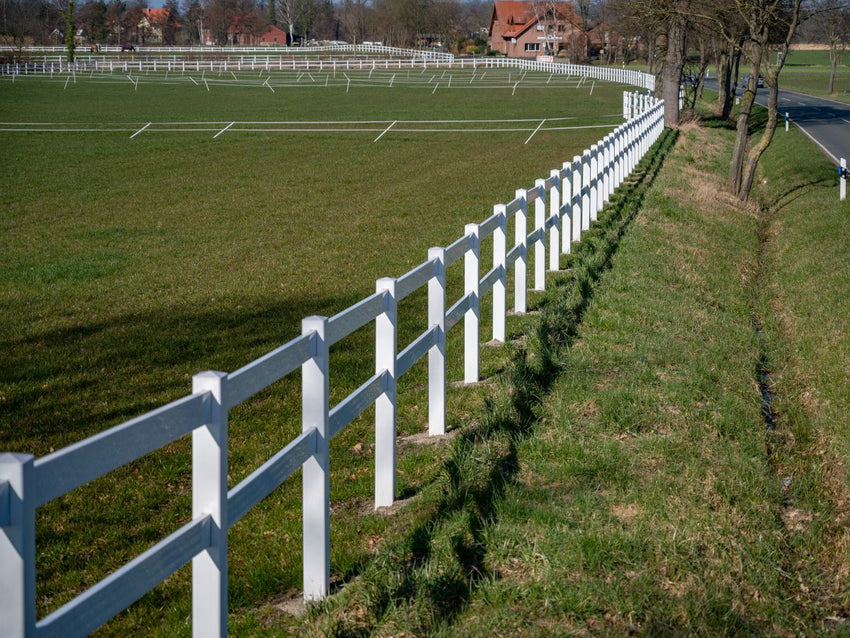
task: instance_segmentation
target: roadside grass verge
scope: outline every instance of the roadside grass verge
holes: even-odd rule
[[[324,635],[398,635],[455,634],[468,608],[498,575],[490,562],[501,550],[493,542],[495,530],[501,528],[504,499],[514,490],[522,470],[522,447],[539,436],[539,417],[562,366],[560,355],[575,337],[595,292],[661,163],[675,141],[675,134],[668,132],[637,169],[630,187],[605,208],[600,219],[568,258],[568,270],[550,276],[552,287],[537,299],[535,321],[514,334],[511,362],[493,390],[487,394],[470,425],[457,433],[435,482],[422,494],[431,514],[416,527],[404,528],[375,548],[375,557],[358,577],[345,584],[340,592],[324,604],[312,607],[303,627],[289,626],[290,631]],[[258,622],[270,628],[274,621],[262,616],[271,612],[268,608],[259,613]],[[478,633],[478,628],[461,625],[461,633]]]
[[[0,193],[0,306],[5,320],[0,325],[0,449],[41,456],[190,392],[192,374],[208,369],[232,371],[296,336],[303,316],[335,313],[373,292],[376,277],[400,275],[425,260],[429,246],[448,244],[462,234],[464,224],[487,218],[493,207],[599,139],[601,130],[541,133],[525,146],[526,133],[493,133],[486,139],[496,153],[479,151],[480,137],[399,135],[375,143],[361,135],[320,133],[298,136],[251,134],[213,139],[192,134],[138,135],[107,133],[0,133],[4,186]],[[187,87],[78,84],[70,88],[22,79],[1,85],[0,118],[6,121],[149,121],[154,116],[182,121],[242,119],[314,119],[318,109],[357,120],[400,113],[413,118],[521,115],[618,113],[622,91],[608,87],[567,91],[583,99],[566,103],[562,91],[500,91],[425,94],[394,90],[271,92],[264,89],[210,91]],[[190,444],[183,440],[37,510],[37,604],[40,618],[177,528],[191,517]],[[300,480],[296,476],[231,529],[231,621],[238,632],[241,614],[274,597],[301,587]],[[332,441],[332,572],[345,581],[359,572],[377,540],[418,510],[393,518],[372,511],[373,413],[369,411]],[[230,412],[230,486],[283,447],[300,429],[299,379],[296,375]],[[401,379],[399,494],[412,500],[435,478],[447,446],[418,444],[428,414],[423,362]],[[184,568],[99,632],[104,635],[180,635],[189,633],[189,568]],[[365,328],[331,350],[333,405],[374,373],[372,328]],[[482,400],[481,389],[457,386],[449,391],[448,429],[458,429]],[[424,327],[424,294],[402,305],[400,346]],[[484,387],[507,363],[508,349],[486,347],[482,364]],[[460,331],[452,332],[449,345],[449,379],[462,379]],[[463,267],[449,272],[451,296],[459,297]],[[487,340],[488,323],[482,320],[482,342]]]
[[[836,70],[834,93],[827,92],[830,70],[828,50],[792,50],[780,76],[780,88],[834,99],[844,102],[850,101],[850,69],[845,61],[840,60]]]
[[[770,438],[775,464],[783,486],[781,517],[789,538],[788,568],[800,574],[799,586],[793,591],[796,599],[818,611],[818,618],[825,626],[850,632],[850,465],[850,364],[850,320],[847,312],[850,295],[850,269],[846,266],[850,247],[850,203],[839,201],[836,167],[816,150],[796,128],[787,134],[778,133],[765,159],[759,195],[765,222],[762,283],[758,301],[763,323],[763,341],[773,407],[776,417],[776,430]]]
[[[759,204],[742,208],[722,192],[733,132],[688,125],[643,199],[642,206],[599,279],[584,289],[581,313],[570,312],[576,289],[562,282],[540,302],[540,323],[519,342],[503,387],[486,404],[471,428],[458,434],[430,498],[434,519],[407,536],[384,542],[371,565],[305,620],[311,632],[324,635],[538,635],[565,634],[726,635],[733,634],[816,635],[847,631],[847,336],[846,205],[838,206],[833,170],[799,134],[779,135],[764,162]],[[590,250],[574,257],[567,279],[581,270],[582,259],[606,252]],[[546,326],[554,326],[555,340],[548,339]]]

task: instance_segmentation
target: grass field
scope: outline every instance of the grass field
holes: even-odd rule
[[[428,246],[448,244],[461,234],[464,223],[483,220],[501,202],[605,135],[606,129],[540,130],[527,145],[529,134],[543,118],[576,117],[575,124],[618,124],[623,86],[546,84],[547,75],[517,85],[505,75],[503,84],[473,89],[390,86],[287,86],[295,77],[282,78],[277,90],[237,80],[217,83],[151,76],[107,82],[100,78],[4,78],[0,85],[0,113],[2,153],[0,261],[3,359],[0,386],[0,449],[45,454],[191,391],[191,375],[205,369],[233,370],[298,334],[301,318],[311,314],[331,315],[373,291],[375,277],[402,274],[425,259]],[[38,510],[38,616],[50,611],[186,521],[190,514],[188,444],[184,441]],[[273,495],[232,530],[230,601],[234,628],[251,608],[300,586],[300,509],[297,479]],[[371,512],[370,427],[368,414],[335,439],[332,448],[332,573],[343,582],[353,577],[387,529],[427,516],[428,509],[409,508],[395,520]],[[300,429],[297,379],[259,396],[231,414],[231,486],[276,451]],[[162,131],[130,135],[147,123],[436,120],[535,119],[518,130],[388,133],[376,144],[372,133],[320,130],[306,133]],[[186,568],[105,629],[112,634],[172,635],[189,632]],[[345,340],[332,353],[332,404],[370,375],[373,364],[368,333]],[[413,497],[435,476],[446,447],[404,445],[399,478],[401,496]],[[421,364],[402,380],[401,434],[424,432],[426,408]],[[460,427],[481,401],[481,389],[457,387],[450,394],[449,427]],[[489,378],[509,359],[508,349],[488,349],[482,373]],[[425,319],[421,308],[401,309],[407,331]],[[22,131],[30,124],[71,124],[66,131]],[[450,344],[450,376],[459,379],[456,344]]]
[[[850,60],[846,55],[841,58],[837,67],[834,90],[832,94],[827,93],[830,72],[829,57],[828,51],[817,50],[809,51],[794,50],[790,52],[785,66],[780,75],[780,88],[827,97],[842,101],[850,101],[850,69],[847,64]]]

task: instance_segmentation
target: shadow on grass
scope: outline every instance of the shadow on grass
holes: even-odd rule
[[[821,187],[835,187],[835,180],[832,178],[823,177],[805,182],[796,184],[790,188],[778,194],[773,200],[766,203],[766,209],[773,211],[779,211],[788,206],[801,197],[807,194],[810,188]]]
[[[734,120],[725,118],[715,115],[708,116],[704,116],[700,121],[701,125],[707,128],[715,129],[732,130],[736,130],[736,124]]]
[[[53,448],[98,432],[122,420],[136,416],[191,392],[191,375],[209,369],[233,371],[299,335],[301,318],[307,314],[331,314],[356,302],[358,298],[309,298],[278,300],[256,300],[245,302],[246,310],[234,304],[200,311],[190,307],[158,308],[146,314],[118,314],[106,320],[92,321],[2,342],[3,357],[0,372],[4,387],[0,410],[0,449],[42,454]],[[351,345],[342,342],[337,350],[344,356]],[[351,372],[341,369],[342,381]]]
[[[534,433],[540,406],[561,372],[559,356],[574,340],[597,283],[611,264],[621,239],[638,210],[663,161],[676,142],[677,132],[666,131],[655,149],[634,172],[635,185],[608,205],[570,257],[568,271],[555,276],[539,305],[540,317],[525,345],[515,347],[511,361],[501,380],[501,386],[485,398],[484,407],[470,426],[458,433],[438,479],[440,493],[434,514],[374,560],[360,565],[343,577],[348,582],[358,581],[353,592],[359,612],[354,620],[339,608],[348,603],[331,600],[313,609],[312,620],[323,625],[322,633],[337,636],[365,636],[402,627],[417,634],[450,629],[457,615],[464,610],[480,582],[499,576],[488,572],[486,530],[498,521],[498,506],[509,487],[515,484],[520,467],[517,444]]]
[[[761,130],[766,126],[768,118],[768,110],[754,103],[748,123],[748,135],[753,135]],[[700,122],[705,128],[716,129],[720,129],[734,131],[737,127],[737,118],[733,117],[726,119],[716,115],[707,115],[701,118]]]

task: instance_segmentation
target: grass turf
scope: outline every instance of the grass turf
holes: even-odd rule
[[[529,337],[528,353],[515,359],[510,388],[479,417],[477,432],[457,441],[443,471],[444,503],[464,502],[427,529],[387,546],[364,576],[308,619],[305,631],[323,635],[460,635],[733,634],[830,635],[847,632],[848,594],[847,545],[847,334],[845,302],[850,283],[840,261],[846,252],[847,206],[838,204],[833,169],[798,132],[780,135],[765,158],[758,205],[743,209],[721,191],[732,133],[689,126],[647,193],[641,209],[599,280],[584,289],[592,292],[579,322],[563,332],[576,289],[560,286],[542,302],[542,325],[559,323],[564,344],[552,351]],[[580,258],[604,260],[616,235],[604,234],[589,255],[577,256],[567,278],[582,270]],[[545,368],[545,360],[558,377],[543,384],[529,382],[528,368]],[[760,382],[772,393],[772,425],[766,422]],[[532,412],[515,409],[530,393]],[[459,466],[465,467],[466,481],[454,480]]]
[[[193,133],[142,134],[130,140],[128,132],[3,133],[2,256],[0,260],[3,358],[0,394],[0,448],[40,456],[189,392],[191,375],[205,369],[233,370],[297,335],[302,316],[335,313],[373,291],[375,277],[400,274],[424,260],[428,246],[448,244],[461,234],[464,223],[485,219],[495,203],[506,200],[601,137],[599,128],[567,132],[541,132],[526,146],[527,132],[392,135],[373,144],[373,136],[351,133],[200,135]],[[207,91],[191,83],[102,83],[79,78],[76,84],[22,77],[1,85],[0,120],[7,122],[105,122],[440,118],[472,119],[569,115],[591,118],[620,111],[622,87],[546,88],[445,91],[321,88],[275,92],[228,85]],[[41,617],[180,525],[190,516],[189,443],[179,442],[38,510],[38,604]],[[236,628],[244,610],[300,585],[300,509],[297,479],[275,493],[232,530],[230,603]],[[400,523],[371,512],[370,427],[368,413],[332,442],[333,570],[336,578],[352,578],[386,529]],[[296,379],[252,399],[231,413],[231,486],[284,445],[301,428]],[[183,569],[106,628],[105,633],[173,634],[188,631],[187,569]],[[342,342],[332,353],[332,404],[372,374],[369,329]],[[400,462],[400,495],[413,498],[433,477],[445,450],[407,444]],[[401,434],[423,431],[426,406],[421,364],[402,380]],[[478,389],[456,388],[450,392],[449,427],[458,427],[480,400]],[[422,297],[401,308],[405,336],[423,325]],[[506,353],[488,348],[482,371],[487,378],[504,365]],[[460,378],[457,342],[450,344],[450,379]]]

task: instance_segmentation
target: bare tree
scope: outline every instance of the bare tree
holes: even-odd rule
[[[792,39],[800,22],[802,0],[737,0],[736,5],[747,28],[748,43],[744,50],[750,65],[751,71],[742,99],[737,124],[737,133],[730,169],[728,183],[729,190],[742,201],[748,200],[760,159],[771,143],[778,121],[778,77],[785,63]],[[748,146],[749,125],[760,75],[768,89],[768,116],[767,123],[759,139]]]
[[[813,14],[810,20],[810,31],[817,40],[827,43],[829,49],[830,71],[828,91],[831,95],[834,91],[834,85],[837,66],[845,49],[850,29],[850,8],[845,0],[814,0],[812,7]]]
[[[338,9],[340,14],[340,21],[348,39],[353,43],[362,42],[371,27],[371,20],[372,16],[371,9],[366,0],[343,0]]]
[[[44,32],[48,26],[42,29],[40,14],[51,8],[43,3],[30,0],[4,0],[0,5],[0,36],[10,37],[17,47],[21,47],[38,39],[44,39]]]
[[[425,0],[377,0],[374,5],[375,17],[381,36],[381,40],[386,44],[397,46],[415,46],[419,37],[424,35],[428,28],[426,24],[428,19],[427,12],[429,5]]]
[[[554,39],[560,37],[556,31],[556,26],[559,22],[560,13],[559,8],[560,2],[557,0],[533,0],[530,5],[531,10],[537,21],[537,29],[543,33],[537,38],[543,40],[543,53],[547,55],[553,54],[553,47]]]
[[[430,33],[447,48],[452,46],[458,41],[463,30],[462,26],[463,18],[459,3],[454,0],[434,0],[428,7],[428,18],[427,22]]]
[[[199,0],[184,0],[184,38],[190,42],[194,42],[203,43],[205,11],[203,6]]]
[[[685,60],[686,36],[692,18],[693,4],[694,0],[631,0],[621,3],[619,10],[621,15],[629,15],[631,20],[644,22],[654,26],[654,31],[657,37],[649,44],[658,50],[659,59],[663,60],[655,69],[657,79],[656,90],[664,100],[664,122],[666,127],[675,127],[679,120],[679,93]],[[652,58],[656,51],[650,50],[650,70],[654,66]]]
[[[310,0],[276,0],[277,6],[275,15],[288,26],[289,38],[289,44],[293,45],[295,41],[295,26],[309,9]]]

